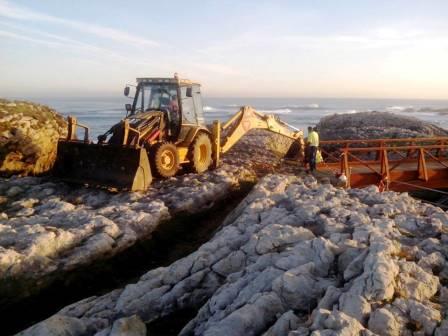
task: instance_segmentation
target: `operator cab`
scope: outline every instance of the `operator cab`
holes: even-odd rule
[[[127,116],[131,116],[140,113],[156,111],[164,113],[165,123],[168,127],[170,139],[177,139],[182,138],[181,130],[183,125],[195,125],[204,126],[203,108],[200,89],[200,85],[187,80],[178,79],[176,75],[174,78],[137,78],[137,84],[135,96],[132,105],[126,104]],[[129,96],[129,85],[124,90],[125,95]]]

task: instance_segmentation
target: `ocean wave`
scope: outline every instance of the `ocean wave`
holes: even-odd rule
[[[217,111],[220,109],[210,106],[204,106],[203,109],[203,111],[208,112],[212,112]]]
[[[418,112],[430,112],[436,114],[443,115],[447,115],[448,113],[448,107],[446,108],[422,108],[417,111]]]
[[[310,108],[315,109],[319,109],[320,107],[320,105],[316,103],[311,103],[313,104],[308,104],[307,107]]]
[[[311,104],[304,105],[300,105],[290,104],[279,107],[281,109],[286,109],[303,110],[318,109],[322,109],[322,108],[319,104],[315,103],[311,103]]]
[[[331,115],[340,114],[352,114],[360,112],[357,110],[347,110],[345,111],[336,111],[338,112],[330,111],[332,112],[328,111],[325,111],[325,113],[321,115],[324,117]]]
[[[292,109],[286,108],[280,108],[278,109],[255,109],[259,112],[267,114],[288,114],[294,111],[290,110]]]
[[[424,113],[428,115],[437,115],[435,114],[443,115],[448,114],[448,107],[437,108],[431,107],[422,107],[416,108],[412,106],[388,106],[390,107],[386,107],[386,111],[390,112],[394,112],[415,113],[419,113],[423,114]]]
[[[432,117],[437,116],[442,114],[444,113],[428,112],[415,112],[419,114],[419,116],[427,116]]]
[[[340,111],[333,113],[328,113],[324,115],[337,114],[353,114],[358,113],[358,110],[352,109],[353,110]]]
[[[388,106],[387,108],[386,106],[386,111],[391,112],[409,112],[409,110],[413,110],[413,106]]]

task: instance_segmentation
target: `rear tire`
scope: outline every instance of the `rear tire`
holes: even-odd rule
[[[208,170],[212,163],[212,146],[210,138],[205,132],[200,132],[195,138],[189,148],[188,157],[190,170],[195,173],[202,173]]]
[[[171,177],[175,176],[179,169],[179,158],[176,146],[169,142],[161,142],[151,147],[150,152],[150,159],[151,165],[154,175],[161,177]]]

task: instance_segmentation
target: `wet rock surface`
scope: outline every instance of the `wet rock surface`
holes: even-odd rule
[[[429,137],[436,136],[448,136],[448,131],[432,124],[413,117],[404,116],[386,112],[361,112],[350,114],[336,114],[328,116],[322,118],[317,125],[322,140],[354,139],[352,140],[362,139],[395,138]]]
[[[262,179],[238,207],[227,217],[221,230],[195,252],[166,267],[159,267],[144,274],[137,282],[99,297],[90,297],[64,308],[53,317],[25,331],[22,335],[32,335],[36,327],[45,330],[57,319],[65,319],[72,333],[82,329],[85,335],[108,334],[121,319],[136,316],[146,324],[189,307],[199,308],[198,312],[181,331],[181,335],[441,335],[447,330],[448,215],[440,209],[413,199],[405,193],[380,192],[374,187],[358,190],[338,189],[328,184],[319,184],[312,177],[300,178],[282,175],[268,175]]]
[[[57,140],[66,134],[66,123],[61,115],[49,107],[24,101],[9,101],[0,99],[0,175],[7,176],[16,174],[25,175],[33,175],[45,173],[52,167],[56,156]]]

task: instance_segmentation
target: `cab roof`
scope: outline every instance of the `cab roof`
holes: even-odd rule
[[[191,81],[187,79],[183,79],[175,78],[172,77],[170,78],[150,77],[145,77],[141,78],[137,78],[137,83],[148,83],[165,84],[169,84],[190,85],[200,85],[199,83]]]

